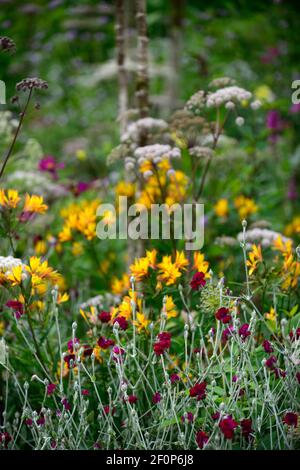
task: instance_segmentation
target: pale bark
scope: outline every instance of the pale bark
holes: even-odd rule
[[[118,68],[119,97],[119,112],[120,131],[121,135],[125,132],[127,125],[128,96],[128,86],[127,73],[125,64],[126,58],[126,33],[125,10],[125,0],[116,0],[116,23],[115,27],[116,33],[117,62]]]

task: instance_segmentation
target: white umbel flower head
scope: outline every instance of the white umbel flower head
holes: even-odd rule
[[[208,95],[206,103],[207,107],[218,107],[229,102],[237,103],[241,103],[244,101],[249,101],[252,97],[252,93],[240,87],[236,86],[229,86],[220,89],[215,92]]]

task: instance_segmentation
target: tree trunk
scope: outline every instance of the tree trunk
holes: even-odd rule
[[[125,35],[126,35],[125,12],[125,0],[116,0],[116,23],[115,27],[116,35],[117,60],[118,70],[119,96],[119,106],[118,117],[120,124],[120,131],[121,135],[125,132],[127,125],[128,96],[128,84],[126,68],[125,69],[126,50]]]

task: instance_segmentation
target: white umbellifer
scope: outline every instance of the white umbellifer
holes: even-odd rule
[[[236,102],[242,103],[241,102],[250,100],[252,97],[252,93],[240,87],[234,86],[229,86],[220,89],[215,92],[208,95],[206,103],[207,107],[218,107],[226,103],[231,102],[235,103]]]

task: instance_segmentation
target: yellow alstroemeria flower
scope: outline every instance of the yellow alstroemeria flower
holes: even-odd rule
[[[44,255],[46,253],[47,249],[47,245],[45,241],[44,240],[40,240],[35,244],[34,249],[36,254],[39,255]]]
[[[66,293],[61,294],[60,292],[58,293],[57,302],[59,304],[64,303],[68,301],[69,299],[69,295]]]
[[[130,286],[129,277],[127,274],[123,274],[122,278],[120,279],[116,278],[118,277],[113,277],[112,279],[111,290],[113,294],[118,295],[119,295],[127,291],[129,291],[128,290]]]
[[[157,251],[154,249],[150,251],[148,249],[146,252],[146,258],[147,258],[149,262],[149,266],[153,269],[155,269],[156,265],[156,263]]]
[[[7,190],[7,194],[5,194],[5,192],[2,188],[0,191],[0,206],[7,207],[15,209],[21,199],[19,196],[18,191],[17,191],[13,189],[9,189]]]
[[[229,210],[228,200],[224,198],[220,198],[214,206],[214,211],[217,216],[222,218],[226,218],[228,216]]]
[[[249,259],[246,263],[249,268],[249,276],[251,276],[256,269],[258,264],[259,263],[263,261],[262,253],[260,244],[258,246],[254,244],[252,246],[252,250],[249,254]]]
[[[172,263],[171,256],[164,256],[162,262],[158,264],[158,268],[160,269],[159,276],[158,280],[165,283],[168,286],[175,284],[177,280],[182,274],[179,270],[175,263]]]
[[[137,312],[136,315],[137,320],[135,321],[133,321],[133,324],[137,327],[139,334],[142,330],[147,329],[147,328],[150,323],[150,320],[147,319],[143,313],[141,313]]]
[[[25,202],[23,211],[26,212],[34,213],[38,213],[42,214],[45,213],[48,208],[48,206],[44,203],[43,198],[42,196],[26,194],[25,198]]]
[[[60,233],[59,231],[58,237],[60,242],[66,242],[71,240],[72,238],[72,233],[71,229],[68,225],[64,225],[61,231]]]
[[[197,270],[198,272],[202,272],[205,274],[205,278],[210,278],[209,269],[209,262],[205,260],[205,256],[203,253],[199,252],[195,252],[193,257],[194,259],[194,263],[193,268]]]
[[[184,269],[184,271],[187,265],[188,267],[188,261],[185,256],[183,251],[179,252],[180,251],[176,251],[175,266],[179,269]]]
[[[241,220],[246,218],[251,215],[257,212],[258,208],[253,199],[240,195],[234,199],[234,204],[237,210],[238,210],[239,216]]]
[[[285,255],[290,254],[292,251],[293,240],[286,240],[285,242],[283,241],[281,236],[278,236],[277,239],[274,240],[272,245],[275,250],[279,251]]]
[[[126,196],[129,198],[134,196],[135,192],[135,185],[131,183],[124,181],[120,181],[117,185],[115,189],[115,192],[117,196]]]
[[[23,271],[22,266],[16,266],[12,268],[12,272],[10,274],[6,275],[6,279],[10,282],[12,286],[20,285],[22,281],[22,279]]]
[[[178,314],[175,303],[174,304],[172,296],[166,296],[165,307],[165,309],[167,316],[168,319],[176,317]]]
[[[265,314],[265,318],[270,321],[274,322],[276,321],[276,317],[277,317],[275,309],[272,307],[271,307],[269,312]]]
[[[148,257],[141,257],[143,258],[135,259],[135,260],[133,264],[129,268],[131,273],[135,278],[138,282],[145,278],[148,274],[148,272],[150,264]]]

